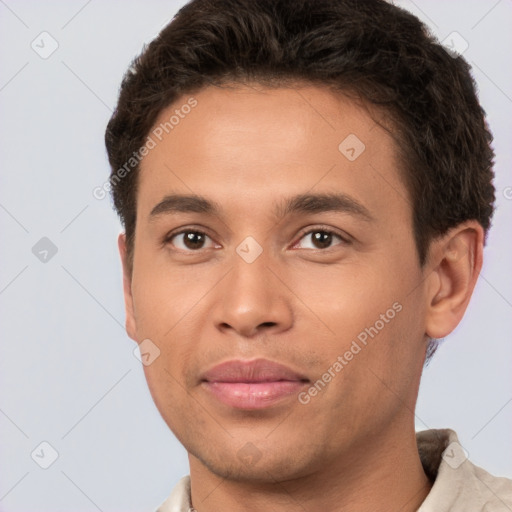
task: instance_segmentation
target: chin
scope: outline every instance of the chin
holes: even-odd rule
[[[235,442],[219,451],[218,443],[214,452],[211,447],[200,449],[187,448],[187,451],[212,473],[224,479],[254,484],[273,484],[302,477],[310,473],[314,462],[307,457],[302,446],[300,456],[296,447],[275,446],[260,450],[248,440],[240,449]]]

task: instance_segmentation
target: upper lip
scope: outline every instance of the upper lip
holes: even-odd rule
[[[265,359],[257,359],[255,360],[230,360],[217,365],[208,370],[201,375],[201,380],[211,382],[228,382],[232,383],[237,382],[244,383],[263,382],[286,381],[308,381],[307,377],[282,364]]]

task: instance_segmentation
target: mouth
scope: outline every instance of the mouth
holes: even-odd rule
[[[205,372],[201,377],[201,386],[215,399],[228,406],[239,409],[252,410],[266,408],[293,396],[298,394],[300,390],[310,382],[308,378],[286,366],[266,359],[259,359],[249,361],[233,360],[222,363]]]

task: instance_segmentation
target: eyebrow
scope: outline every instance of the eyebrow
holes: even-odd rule
[[[285,199],[274,206],[274,215],[279,219],[292,214],[335,212],[347,213],[359,217],[363,220],[368,221],[374,220],[368,209],[355,199],[345,193],[325,193],[313,194],[307,193],[293,196]],[[220,204],[195,194],[184,195],[180,194],[172,194],[164,197],[150,212],[150,219],[166,214],[179,213],[200,213],[212,216],[220,216],[222,208]]]

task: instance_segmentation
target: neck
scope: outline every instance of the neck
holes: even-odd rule
[[[394,430],[403,433],[390,436],[386,440],[380,435],[366,441],[346,455],[340,455],[334,463],[308,475],[291,480],[281,481],[275,478],[273,483],[260,484],[224,478],[214,474],[196,458],[189,454],[190,466],[192,505],[197,512],[240,512],[241,506],[247,512],[270,510],[277,512],[302,512],[306,510],[326,510],[332,512],[365,512],[369,510],[411,512],[416,511],[429,493],[432,485],[423,470],[417,449],[414,425],[408,425],[407,434],[403,428]]]

